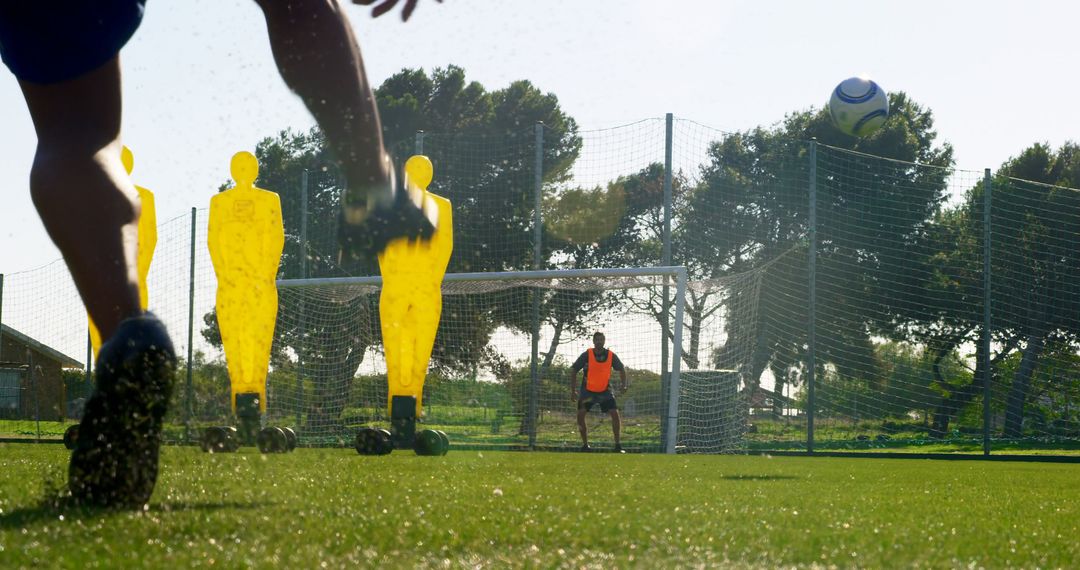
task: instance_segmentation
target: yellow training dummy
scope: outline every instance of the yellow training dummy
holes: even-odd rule
[[[156,215],[154,197],[153,193],[145,188],[135,185],[141,205],[141,211],[138,226],[138,237],[137,260],[138,284],[141,309],[145,311],[148,307],[148,296],[147,279],[156,246],[157,237],[156,230]],[[102,342],[99,331],[91,318],[89,325],[91,343],[95,356],[99,352]],[[132,151],[126,146],[122,146],[121,159],[127,173],[130,177],[133,170],[134,161]]]
[[[453,243],[452,214],[449,200],[426,191],[432,177],[432,164],[426,156],[418,155],[410,158],[405,165],[405,186],[414,202],[438,210],[438,223],[430,241],[401,239],[391,241],[379,257],[382,285],[380,300],[380,315],[389,387],[388,410],[394,396],[411,396],[416,398],[416,417],[420,416],[422,390],[441,314],[441,285],[451,254]]]
[[[276,193],[252,186],[258,174],[258,163],[255,156],[247,152],[239,152],[232,157],[231,172],[236,186],[211,198],[208,229],[208,246],[218,282],[216,302],[217,318],[225,353],[231,387],[233,411],[237,412],[237,394],[257,398],[258,412],[266,411],[265,387],[278,307],[276,279],[284,241],[284,231],[279,197]],[[247,401],[246,405],[253,406],[255,402]]]

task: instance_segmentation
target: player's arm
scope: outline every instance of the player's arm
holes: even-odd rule
[[[372,10],[372,17],[376,18],[392,10],[400,0],[381,0],[381,3]],[[415,9],[419,0],[406,0],[402,13],[402,20],[407,21]],[[353,0],[354,4],[369,6],[380,0]],[[441,3],[443,0],[435,0]]]
[[[620,373],[621,388],[620,386],[621,391],[625,393],[628,389],[628,381],[624,365],[612,351],[613,356],[612,367]]]
[[[579,370],[576,365],[571,368],[569,377],[571,397],[573,401],[577,400],[578,393],[575,386],[577,377]]]

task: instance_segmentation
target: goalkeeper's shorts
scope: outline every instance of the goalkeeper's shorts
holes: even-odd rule
[[[612,392],[609,390],[602,392],[593,392],[583,389],[579,392],[578,405],[578,410],[584,409],[589,412],[594,405],[599,405],[601,412],[607,412],[618,409],[617,404]]]

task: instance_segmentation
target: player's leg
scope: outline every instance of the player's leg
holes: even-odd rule
[[[373,92],[366,76],[358,44],[342,9],[335,0],[256,0],[265,15],[273,54],[282,77],[291,89],[300,96],[319,124],[353,184],[376,188],[389,188],[392,168],[383,146],[381,128]]]
[[[104,506],[138,507],[148,501],[156,482],[161,428],[170,392],[176,357],[163,324],[151,315],[143,315],[140,307],[136,263],[138,209],[137,194],[120,161],[120,77],[118,61],[114,58],[103,66],[71,80],[49,84],[21,83],[40,140],[31,175],[31,194],[51,237],[61,250],[89,312],[106,341],[101,348],[95,369],[95,392],[87,402],[69,467],[69,488],[75,501]]]
[[[110,338],[122,320],[140,313],[136,263],[138,210],[137,193],[120,160],[120,123],[121,107],[119,60],[115,58],[103,66],[71,80],[48,84],[19,81],[39,139],[30,179],[32,198],[49,234],[63,255],[88,311],[104,339]]]
[[[579,432],[582,442],[582,450],[589,450],[588,435],[588,431],[586,421],[586,415],[592,404],[589,400],[589,396],[583,391],[578,400],[577,421]]]
[[[397,187],[393,166],[383,145],[380,122],[374,95],[366,75],[359,47],[346,16],[336,0],[255,0],[264,12],[273,53],[280,72],[287,85],[301,97],[325,134],[331,148],[345,171],[349,187],[343,196],[342,237],[347,253],[380,251],[391,238],[402,236],[429,237],[435,227],[419,206],[409,201],[405,191]]]
[[[612,424],[613,436],[616,452],[622,452],[621,441],[621,418],[614,395],[608,391],[605,395],[601,405],[601,411],[609,414]]]
[[[609,413],[612,423],[613,436],[615,445],[615,451],[622,451],[621,442],[621,416],[619,410],[616,408],[612,408]]]

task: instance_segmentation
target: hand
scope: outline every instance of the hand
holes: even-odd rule
[[[576,391],[572,390],[571,393],[571,397],[572,401],[577,401],[578,397],[578,393]]]
[[[372,17],[376,18],[390,11],[395,7],[399,0],[353,0],[354,4],[369,6],[377,2],[382,2],[372,10]],[[406,0],[402,13],[402,20],[407,21],[412,14],[416,7],[418,0]],[[441,3],[443,0],[435,0]]]

